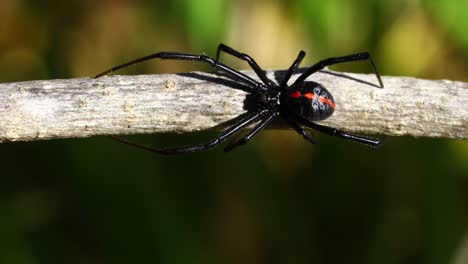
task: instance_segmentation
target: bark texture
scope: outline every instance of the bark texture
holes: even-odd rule
[[[246,112],[246,99],[248,95],[244,87],[222,77],[207,73],[196,72],[185,74],[172,74],[102,77],[97,79],[85,78],[21,82],[0,84],[0,142],[11,141],[27,141],[44,139],[86,137],[98,135],[113,135],[174,132],[178,133],[223,128],[225,123]],[[426,80],[407,77],[383,77],[384,89],[378,88],[375,76],[370,74],[356,74],[336,72],[327,70],[312,75],[309,79],[323,84],[334,96],[336,103],[336,110],[333,116],[320,123],[350,132],[389,135],[409,135],[417,137],[436,137],[468,139],[468,83],[444,80]],[[283,72],[268,71],[268,76],[273,79],[281,80]],[[255,75],[250,71],[245,71],[250,77]]]

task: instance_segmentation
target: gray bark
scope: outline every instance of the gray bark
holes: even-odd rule
[[[173,74],[101,77],[97,79],[85,78],[21,82],[0,84],[0,142],[9,141],[27,141],[43,139],[85,137],[100,135],[114,135],[175,132],[179,133],[224,128],[226,122],[246,112],[245,103],[247,93],[225,78],[212,74],[199,72],[187,74]],[[468,83],[444,80],[426,80],[407,77],[383,77],[384,89],[376,87],[377,81],[374,75],[331,72],[327,70],[313,75],[308,79],[321,83],[330,90],[336,100],[336,110],[333,116],[320,123],[350,132],[389,135],[395,136],[408,135],[419,137],[436,137],[468,139]],[[274,79],[274,71],[267,74]],[[253,76],[253,72],[245,71],[248,75]],[[280,78],[282,73],[276,73]]]

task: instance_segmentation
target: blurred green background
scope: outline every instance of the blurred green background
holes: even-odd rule
[[[220,148],[207,152],[173,157],[159,156],[116,143],[104,137],[0,144],[0,263],[371,263],[467,263],[468,230],[468,141],[401,137],[387,137],[385,147],[377,150],[324,135],[317,135],[319,144],[311,145],[289,130],[261,132],[249,145],[226,155]],[[308,52],[304,66],[326,57],[368,51],[372,53],[382,74],[468,81],[468,2],[463,0],[386,1],[372,0],[340,1],[336,0],[244,1],[199,0],[157,1],[92,1],[0,0],[0,82],[92,76],[114,65],[157,51],[177,51],[215,55],[216,46],[222,42],[251,55],[266,69],[287,69],[301,48]],[[214,131],[180,135],[159,134],[133,137],[156,146],[169,146],[204,141],[215,136]],[[201,65],[176,62],[149,62],[122,73],[181,72],[191,70],[208,70]],[[370,72],[366,63],[352,63],[334,69],[361,72]],[[245,63],[226,57],[224,61],[240,69],[248,69]]]

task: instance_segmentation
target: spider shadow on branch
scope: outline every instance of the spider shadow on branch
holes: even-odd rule
[[[225,86],[229,88],[240,90],[246,92],[245,98],[243,104],[243,108],[246,112],[236,117],[216,125],[208,129],[209,130],[221,131],[230,126],[238,122],[244,118],[255,110],[256,95],[250,93],[250,88],[246,85],[237,81],[233,80],[232,77],[222,72],[212,72],[208,74],[204,72],[190,72],[188,73],[178,73],[177,75],[185,77],[191,78]],[[286,124],[283,120],[279,119],[274,121],[271,127],[280,128],[286,128]],[[252,127],[250,126],[242,130],[245,130]]]

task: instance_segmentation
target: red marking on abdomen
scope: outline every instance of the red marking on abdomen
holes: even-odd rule
[[[299,98],[301,95],[299,91],[295,91],[297,92],[292,93],[290,96],[295,99]]]
[[[333,101],[324,97],[320,97],[319,100],[323,103],[328,104],[331,108],[335,109],[335,105]]]
[[[324,97],[319,97],[318,99],[323,103],[328,105],[332,108],[335,109],[335,105],[333,101]],[[316,98],[316,96],[314,93],[308,92],[302,95],[309,100],[311,100]],[[300,97],[301,95],[302,94],[298,91],[296,91],[290,95],[290,97],[296,99]]]
[[[305,98],[306,96],[306,98],[311,100],[315,98],[315,94],[308,92],[309,93],[305,93],[304,96]]]

